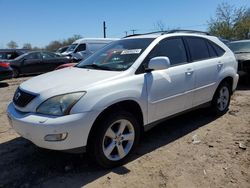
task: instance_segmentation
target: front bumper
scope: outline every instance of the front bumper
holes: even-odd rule
[[[93,111],[94,112],[89,112],[57,117],[53,116],[44,115],[33,113],[24,113],[17,111],[12,103],[10,103],[7,110],[8,117],[10,121],[11,126],[15,129],[18,134],[34,143],[36,145],[40,147],[55,150],[71,150],[71,149],[84,147],[87,145],[87,141],[90,130],[98,113]],[[68,134],[65,140],[59,141],[45,141],[44,138],[46,135],[53,134],[59,134],[61,133],[66,133]]]

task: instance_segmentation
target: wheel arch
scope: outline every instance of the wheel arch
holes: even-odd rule
[[[91,138],[93,138],[95,132],[98,127],[98,126],[105,116],[111,113],[116,112],[120,110],[120,111],[124,110],[122,111],[132,112],[130,113],[136,116],[135,118],[137,119],[141,129],[142,132],[144,129],[143,124],[144,126],[143,113],[143,112],[140,106],[136,101],[132,100],[125,100],[113,104],[103,110],[97,117],[92,126],[88,135],[87,144],[88,147]]]

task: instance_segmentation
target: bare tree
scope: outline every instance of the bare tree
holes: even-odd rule
[[[165,31],[166,29],[166,25],[160,20],[158,21],[154,24],[155,29],[158,31]]]
[[[18,46],[18,44],[14,41],[9,41],[11,42],[7,43],[7,47],[12,49],[16,49]]]
[[[224,3],[218,5],[215,16],[208,21],[209,26],[208,30],[211,34],[226,38],[227,39],[242,39],[247,38],[247,36],[250,26],[250,9],[248,9],[244,7],[237,8],[234,6],[224,2]]]
[[[24,43],[23,46],[24,49],[32,49],[32,45],[29,43]]]

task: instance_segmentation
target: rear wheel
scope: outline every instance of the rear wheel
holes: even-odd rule
[[[126,161],[135,148],[139,142],[140,134],[140,129],[139,125],[137,121],[131,113],[125,112],[120,112],[113,114],[111,114],[100,123],[96,126],[98,126],[90,145],[90,151],[92,155],[100,165],[106,168],[110,168],[112,167],[121,165],[126,162]]]
[[[14,68],[12,68],[13,70],[13,77],[16,78],[19,76],[19,72],[18,69]]]
[[[230,103],[231,95],[230,85],[226,82],[222,82],[217,89],[212,101],[212,105],[213,111],[217,114],[215,115],[220,115],[218,116],[225,114],[227,111]]]

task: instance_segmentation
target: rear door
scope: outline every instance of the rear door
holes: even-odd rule
[[[149,61],[151,58],[159,56],[167,56],[170,60],[171,65],[168,69],[151,71],[152,72],[145,74],[148,94],[148,119],[149,123],[156,121],[163,118],[185,110],[192,106],[193,93],[191,92],[194,87],[194,73],[192,64],[188,63],[187,55],[183,41],[181,37],[175,37],[162,40],[148,56],[146,61]]]
[[[195,85],[193,101],[193,106],[197,106],[204,103],[208,102],[212,99],[215,89],[219,71],[221,70],[218,65],[221,63],[214,49],[210,44],[210,42],[206,39],[199,37],[185,37],[185,41],[186,41],[189,48],[192,64],[194,65],[195,77]]]

